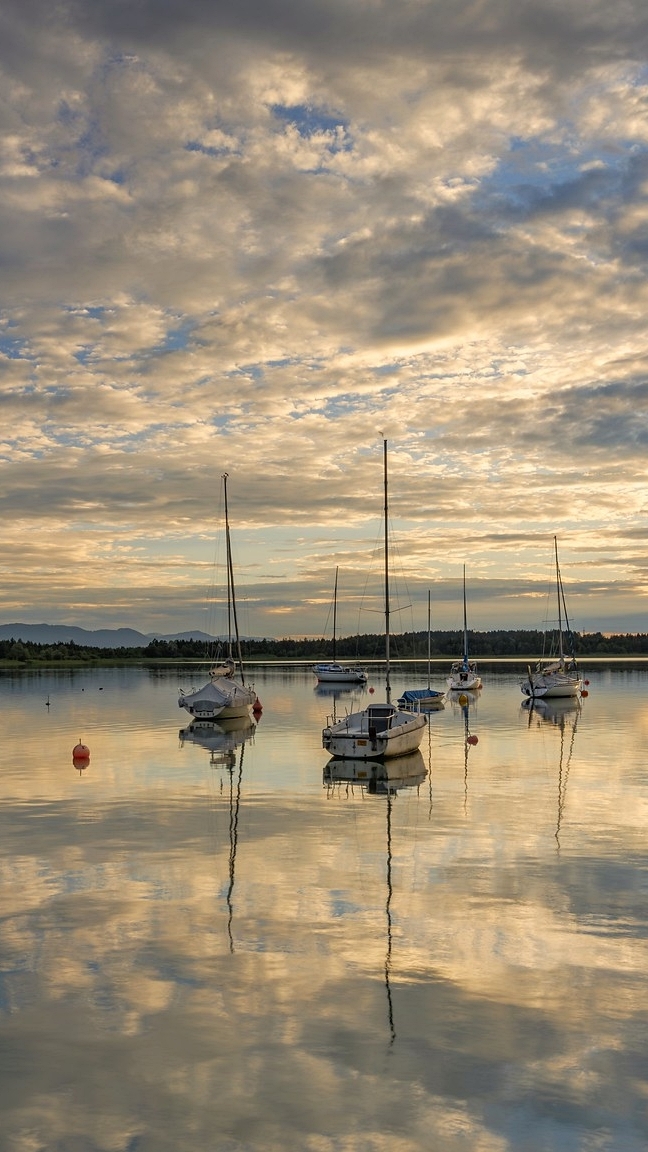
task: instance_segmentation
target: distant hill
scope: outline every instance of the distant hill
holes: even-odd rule
[[[146,647],[152,639],[170,640],[183,639],[209,643],[218,639],[200,631],[163,635],[158,633],[144,634],[134,629],[127,628],[88,630],[78,626],[39,624],[12,623],[0,625],[0,640],[14,640],[29,641],[38,644],[74,643],[83,646],[104,648],[135,647]]]

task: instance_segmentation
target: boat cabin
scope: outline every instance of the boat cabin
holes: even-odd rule
[[[392,718],[395,714],[396,710],[393,705],[385,704],[374,704],[368,706],[366,711],[368,726],[377,733],[384,732],[390,728]]]

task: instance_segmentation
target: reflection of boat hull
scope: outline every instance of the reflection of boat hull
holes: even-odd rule
[[[227,677],[215,677],[201,688],[191,693],[180,692],[178,704],[197,720],[227,720],[237,718],[249,717],[250,711],[256,702],[256,693],[254,689]]]
[[[366,760],[376,760],[403,756],[418,749],[427,723],[425,716],[420,713],[410,713],[398,710],[390,704],[372,705],[360,712],[350,714],[343,719],[328,726],[323,730],[323,746],[334,758]]]
[[[327,664],[319,664],[313,667],[313,671],[319,683],[346,684],[364,684],[367,680],[367,673],[362,669],[354,667],[352,668],[342,666],[336,663],[331,663]]]
[[[559,725],[563,724],[566,717],[580,712],[582,705],[579,697],[567,697],[551,699],[527,697],[522,703],[522,708],[529,710],[548,723]]]
[[[319,683],[314,686],[313,692],[318,697],[325,698],[337,698],[350,695],[354,693],[354,689],[362,689],[363,685],[338,683]]]
[[[191,742],[212,751],[219,751],[234,748],[251,737],[256,729],[256,725],[249,716],[233,718],[217,723],[212,721],[194,720],[185,728],[180,730],[179,735],[182,742]]]
[[[404,787],[416,787],[426,779],[427,772],[420,750],[416,750],[408,755],[395,758],[387,761],[367,760],[361,762],[338,758],[331,759],[323,770],[323,780],[325,784],[343,783],[358,783],[366,786],[370,792],[385,792]]]

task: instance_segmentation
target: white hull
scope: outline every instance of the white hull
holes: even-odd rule
[[[335,723],[328,725],[323,731],[323,746],[335,759],[378,760],[406,755],[418,749],[427,723],[425,716],[419,713],[402,712],[390,705],[374,705],[360,712],[354,713]]]
[[[539,673],[532,674],[531,678],[522,682],[520,686],[523,694],[532,699],[557,699],[574,698],[580,696],[583,685],[583,681],[578,673],[558,672],[545,674]]]
[[[349,668],[333,663],[329,664],[323,664],[314,666],[313,671],[319,683],[366,683],[367,679],[367,673],[363,670],[359,668]]]
[[[453,668],[446,682],[450,691],[456,691],[461,692],[478,690],[482,688],[482,679],[472,667],[467,670],[461,667],[457,669]]]
[[[179,706],[183,708],[194,718],[200,720],[227,720],[248,717],[257,699],[255,690],[226,677],[212,679],[201,688],[194,692],[186,694],[181,690],[178,701]]]

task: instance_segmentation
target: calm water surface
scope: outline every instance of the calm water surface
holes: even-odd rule
[[[7,1152],[167,1152],[280,1152],[431,1152],[643,1152],[648,1145],[646,1026],[648,807],[648,671],[593,671],[587,699],[579,707],[528,712],[513,672],[486,673],[484,690],[466,715],[458,704],[432,716],[419,756],[391,769],[392,781],[330,782],[319,734],[334,705],[339,716],[353,697],[321,695],[308,671],[276,669],[254,673],[264,712],[256,731],[178,736],[189,718],[176,706],[177,686],[190,687],[191,676],[173,671],[102,669],[0,676],[0,868],[1,1142]],[[74,768],[70,751],[81,737],[92,749],[88,768]],[[414,678],[394,677],[396,694]]]

